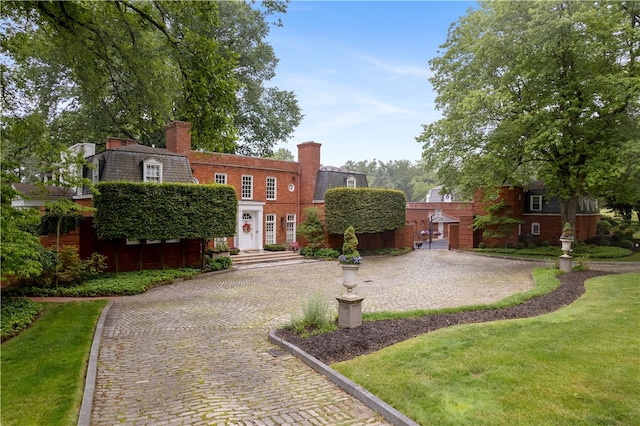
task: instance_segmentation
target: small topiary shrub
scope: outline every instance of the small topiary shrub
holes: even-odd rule
[[[520,250],[525,249],[526,245],[524,242],[518,242],[516,245],[516,249]]]
[[[478,248],[483,249],[487,248],[486,247],[486,243],[482,242],[481,242],[478,244]]]
[[[610,246],[610,244],[609,240],[605,239],[603,239],[599,241],[598,245],[601,246],[605,246],[603,247]]]
[[[285,251],[286,249],[285,245],[281,244],[265,244],[263,248],[266,251]]]
[[[527,246],[528,249],[535,249],[537,248],[537,244],[535,243],[529,243]]]
[[[624,239],[626,240],[621,240],[618,244],[619,247],[627,249],[632,250],[634,246],[633,242],[630,240]]]

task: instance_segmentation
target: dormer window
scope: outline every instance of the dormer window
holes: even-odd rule
[[[95,186],[99,181],[99,161],[95,158],[92,163],[92,182]]]
[[[347,178],[346,183],[347,188],[356,188],[356,181],[355,177],[351,176]]]
[[[143,161],[143,171],[144,175],[143,178],[144,182],[158,183],[162,183],[162,163],[152,157]]]

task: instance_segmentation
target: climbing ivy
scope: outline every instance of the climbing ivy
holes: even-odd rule
[[[228,185],[159,184],[119,182],[105,182],[97,184],[92,202],[96,210],[93,224],[100,239],[115,239],[126,238],[140,240],[207,239],[229,236],[235,234],[237,207],[237,196],[234,188]]]

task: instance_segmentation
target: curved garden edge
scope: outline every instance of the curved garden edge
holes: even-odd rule
[[[343,361],[374,352],[390,345],[445,327],[453,325],[532,317],[552,312],[577,300],[585,292],[584,281],[590,278],[611,274],[607,272],[586,270],[559,275],[560,286],[546,294],[534,297],[518,305],[505,308],[428,315],[416,318],[367,321],[357,328],[343,328],[335,331],[302,338],[295,331],[288,329],[278,329],[273,334],[323,363],[328,364]]]

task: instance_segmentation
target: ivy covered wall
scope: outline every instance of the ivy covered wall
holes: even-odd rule
[[[161,184],[118,182],[104,182],[96,185],[93,200],[95,209],[93,225],[100,239],[118,239],[127,238],[135,240],[209,239],[229,236],[235,233],[238,204],[235,189],[228,185]]]

